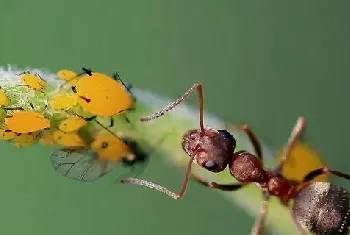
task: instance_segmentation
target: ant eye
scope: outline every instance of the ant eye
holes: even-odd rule
[[[218,131],[222,137],[228,140],[230,140],[233,142],[233,146],[235,149],[236,145],[236,140],[232,135],[231,133],[225,130],[218,130]]]
[[[207,170],[211,170],[216,168],[216,163],[213,161],[206,161],[204,165]]]
[[[234,139],[234,137],[230,134],[232,133],[227,132],[229,131],[223,130],[218,130],[218,131],[222,137],[224,137],[226,139]]]

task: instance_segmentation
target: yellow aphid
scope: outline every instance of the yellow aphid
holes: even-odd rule
[[[77,104],[77,97],[75,94],[69,93],[56,93],[52,98],[50,102],[50,106],[54,109],[59,110],[71,108]]]
[[[121,82],[114,79],[104,74],[100,73],[92,73],[91,75],[87,74],[80,77],[76,85],[72,90],[76,93],[78,98],[78,102],[82,107],[85,110],[95,115],[101,116],[110,117],[114,115],[122,113],[127,110],[134,108],[135,102],[133,98],[129,93]]]
[[[85,141],[75,132],[67,133],[64,132],[59,130],[55,130],[53,133],[53,138],[55,142],[59,145],[67,147],[85,147],[86,145]]]
[[[5,118],[5,124],[8,130],[9,130],[16,133],[29,133],[47,129],[49,129],[51,125],[50,120],[41,114],[37,112],[31,111],[17,111],[12,114],[12,115]]]
[[[40,133],[28,133],[24,134],[20,134],[22,135],[16,137],[13,141],[14,146],[19,147],[24,147],[29,146],[33,144],[34,144],[38,137],[39,137]]]
[[[3,140],[10,140],[16,138],[17,136],[14,132],[8,131],[7,131],[4,129],[0,129],[0,139]]]
[[[0,106],[8,106],[10,104],[10,100],[6,93],[6,91],[2,88],[0,88]]]
[[[24,85],[34,90],[41,91],[43,91],[45,87],[46,89],[47,84],[48,83],[39,76],[41,75],[31,73],[27,71],[21,74],[21,78],[23,85]]]
[[[75,116],[71,116],[61,121],[58,127],[61,131],[66,132],[73,132],[78,130],[87,124],[87,121],[82,118]]]
[[[63,69],[64,70],[60,70],[57,74],[58,78],[59,78],[67,82],[72,85],[76,83],[78,74],[75,72],[69,70]]]
[[[315,169],[325,167],[325,163],[321,160],[321,156],[305,143],[301,142],[297,142],[293,148],[282,170],[283,175],[287,178],[294,180],[301,181],[306,174]],[[310,182],[323,181],[328,181],[328,177],[324,174],[317,177]],[[279,159],[281,155],[280,153]]]
[[[56,143],[53,137],[53,133],[50,131],[51,132],[47,132],[43,133],[43,134],[39,140],[40,143],[44,145],[51,146],[57,145],[56,144]]]
[[[97,153],[97,154],[101,160],[114,161],[120,161],[124,158],[130,158],[134,157],[134,155],[132,151],[129,147],[124,141],[120,139],[115,136],[108,134],[99,134],[96,138],[91,145],[92,150]]]

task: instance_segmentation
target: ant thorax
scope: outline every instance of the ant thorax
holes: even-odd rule
[[[287,179],[282,175],[272,170],[273,171],[268,171],[268,175],[269,179],[265,185],[266,188],[270,194],[271,195],[279,197],[285,199],[291,199],[295,198],[297,191],[298,182],[292,181]]]
[[[185,152],[191,157],[195,153],[194,159],[198,165],[212,172],[221,172],[227,167],[228,163],[231,158],[233,153],[234,147],[233,141],[226,138],[216,129],[211,129],[207,128],[202,131],[199,129],[189,130],[184,134],[182,142],[182,146]]]
[[[242,183],[252,183],[252,182],[260,184],[263,188],[264,183],[268,182],[268,177],[267,172],[263,169],[260,161],[252,154],[248,152],[244,151],[240,151],[236,153],[235,153],[229,165],[230,172],[232,176]]]

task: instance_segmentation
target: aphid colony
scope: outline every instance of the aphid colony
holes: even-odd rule
[[[28,146],[38,142],[47,145],[57,146],[61,148],[53,152],[51,158],[54,169],[66,177],[81,181],[95,181],[119,165],[133,166],[137,163],[145,163],[147,159],[147,154],[141,150],[135,140],[128,138],[122,138],[108,128],[114,126],[114,119],[119,118],[126,122],[128,121],[126,114],[135,108],[135,99],[128,88],[121,80],[117,72],[113,77],[84,68],[80,74],[67,70],[62,70],[57,73],[57,80],[61,83],[57,91],[48,91],[47,81],[37,73],[26,71],[18,75],[20,83],[9,86],[0,89],[0,104],[2,111],[0,135],[0,139],[9,141],[18,147]],[[27,100],[23,100],[23,96],[8,95],[10,89],[19,89],[26,94]],[[41,95],[42,104],[35,99]],[[19,92],[10,92],[14,95]]]

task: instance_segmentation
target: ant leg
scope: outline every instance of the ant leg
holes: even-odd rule
[[[197,154],[193,154],[190,158],[187,168],[185,172],[185,175],[182,182],[182,186],[180,192],[178,193],[174,193],[174,192],[159,184],[144,180],[135,178],[126,178],[122,180],[121,179],[121,183],[127,183],[139,185],[153,189],[163,193],[174,199],[182,199],[186,191],[189,179],[192,166],[192,164],[196,155]],[[198,149],[194,151],[198,151]]]
[[[276,169],[280,171],[282,170],[284,165],[288,158],[292,149],[302,133],[306,125],[306,121],[304,117],[299,117],[296,124],[295,125],[288,140],[287,144],[283,150],[280,162]]]
[[[319,168],[309,172],[304,178],[302,182],[303,183],[305,183],[312,180],[316,177],[323,174],[331,174],[335,175],[339,177],[346,178],[344,179],[350,180],[350,175],[343,173],[339,171],[332,170],[326,167],[322,167],[324,168]]]
[[[268,207],[269,195],[267,192],[263,192],[263,203],[260,210],[260,213],[251,231],[251,235],[263,235],[264,233],[264,226],[265,218],[267,213]]]
[[[243,125],[242,124],[241,128],[247,135],[251,142],[255,150],[257,156],[261,163],[263,163],[263,155],[260,141],[259,140],[257,137],[248,126],[247,124]]]
[[[234,191],[240,189],[245,185],[243,184],[218,184],[214,182],[210,182],[206,181],[200,177],[193,174],[190,175],[196,180],[196,181],[205,186],[210,188],[214,188],[223,191]]]
[[[203,122],[204,116],[204,107],[203,88],[201,84],[199,83],[194,83],[191,88],[186,91],[183,95],[174,102],[171,103],[164,108],[162,110],[147,117],[141,118],[140,121],[143,122],[149,121],[153,119],[160,118],[158,117],[162,116],[173,109],[178,105],[184,101],[189,97],[189,95],[195,91],[195,88],[198,92],[199,96],[199,101],[200,121],[200,129],[203,134],[204,130],[204,120]]]

